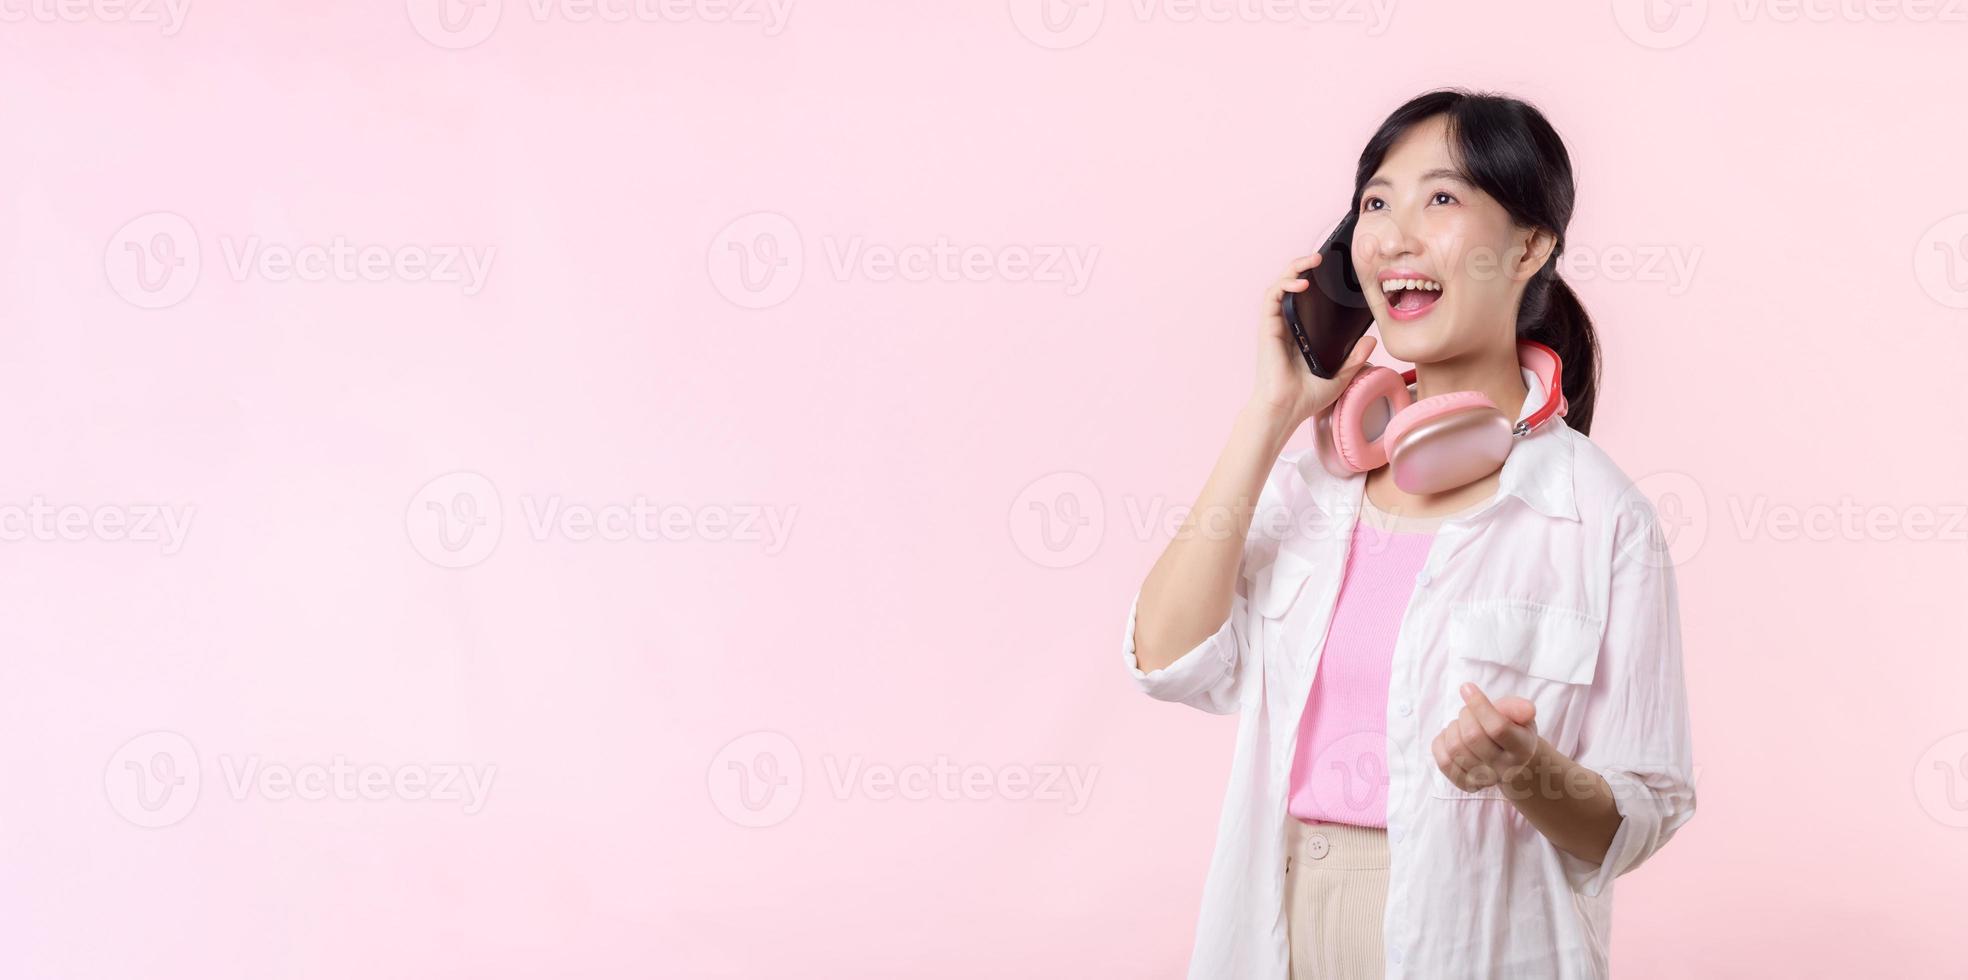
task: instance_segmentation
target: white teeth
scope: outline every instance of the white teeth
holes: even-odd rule
[[[1414,289],[1430,291],[1441,291],[1441,285],[1433,280],[1419,279],[1391,279],[1380,282],[1384,294],[1406,289]]]

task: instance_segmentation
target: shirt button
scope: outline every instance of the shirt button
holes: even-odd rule
[[[1412,704],[1408,701],[1404,699],[1396,702],[1395,709],[1398,714],[1405,717],[1412,713]]]
[[[1424,569],[1418,573],[1416,581],[1417,587],[1424,587],[1429,585],[1432,577],[1428,571]]]
[[[1391,949],[1390,954],[1392,961],[1398,964],[1403,961],[1403,952],[1398,946]]]
[[[1388,835],[1390,842],[1398,843],[1404,835],[1403,829],[1399,827],[1393,827],[1388,829]]]

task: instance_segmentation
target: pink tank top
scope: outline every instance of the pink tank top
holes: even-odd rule
[[[1362,494],[1362,514],[1353,534],[1337,604],[1300,725],[1290,780],[1288,812],[1303,820],[1385,827],[1388,780],[1386,760],[1386,717],[1393,650],[1419,572],[1426,560],[1441,521],[1475,511],[1488,500],[1450,515],[1428,518],[1398,517],[1378,509]]]

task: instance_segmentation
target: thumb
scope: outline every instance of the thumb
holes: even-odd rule
[[[1346,366],[1361,366],[1365,365],[1376,345],[1377,341],[1371,334],[1363,334],[1350,352],[1346,362]]]
[[[1516,724],[1528,726],[1533,723],[1535,716],[1535,706],[1533,702],[1521,697],[1510,696],[1496,700],[1495,704],[1499,712]]]

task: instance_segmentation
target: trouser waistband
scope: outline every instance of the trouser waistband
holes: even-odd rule
[[[1287,850],[1295,866],[1308,870],[1327,869],[1382,869],[1391,866],[1386,828],[1303,820],[1294,816],[1288,818],[1289,827]]]

